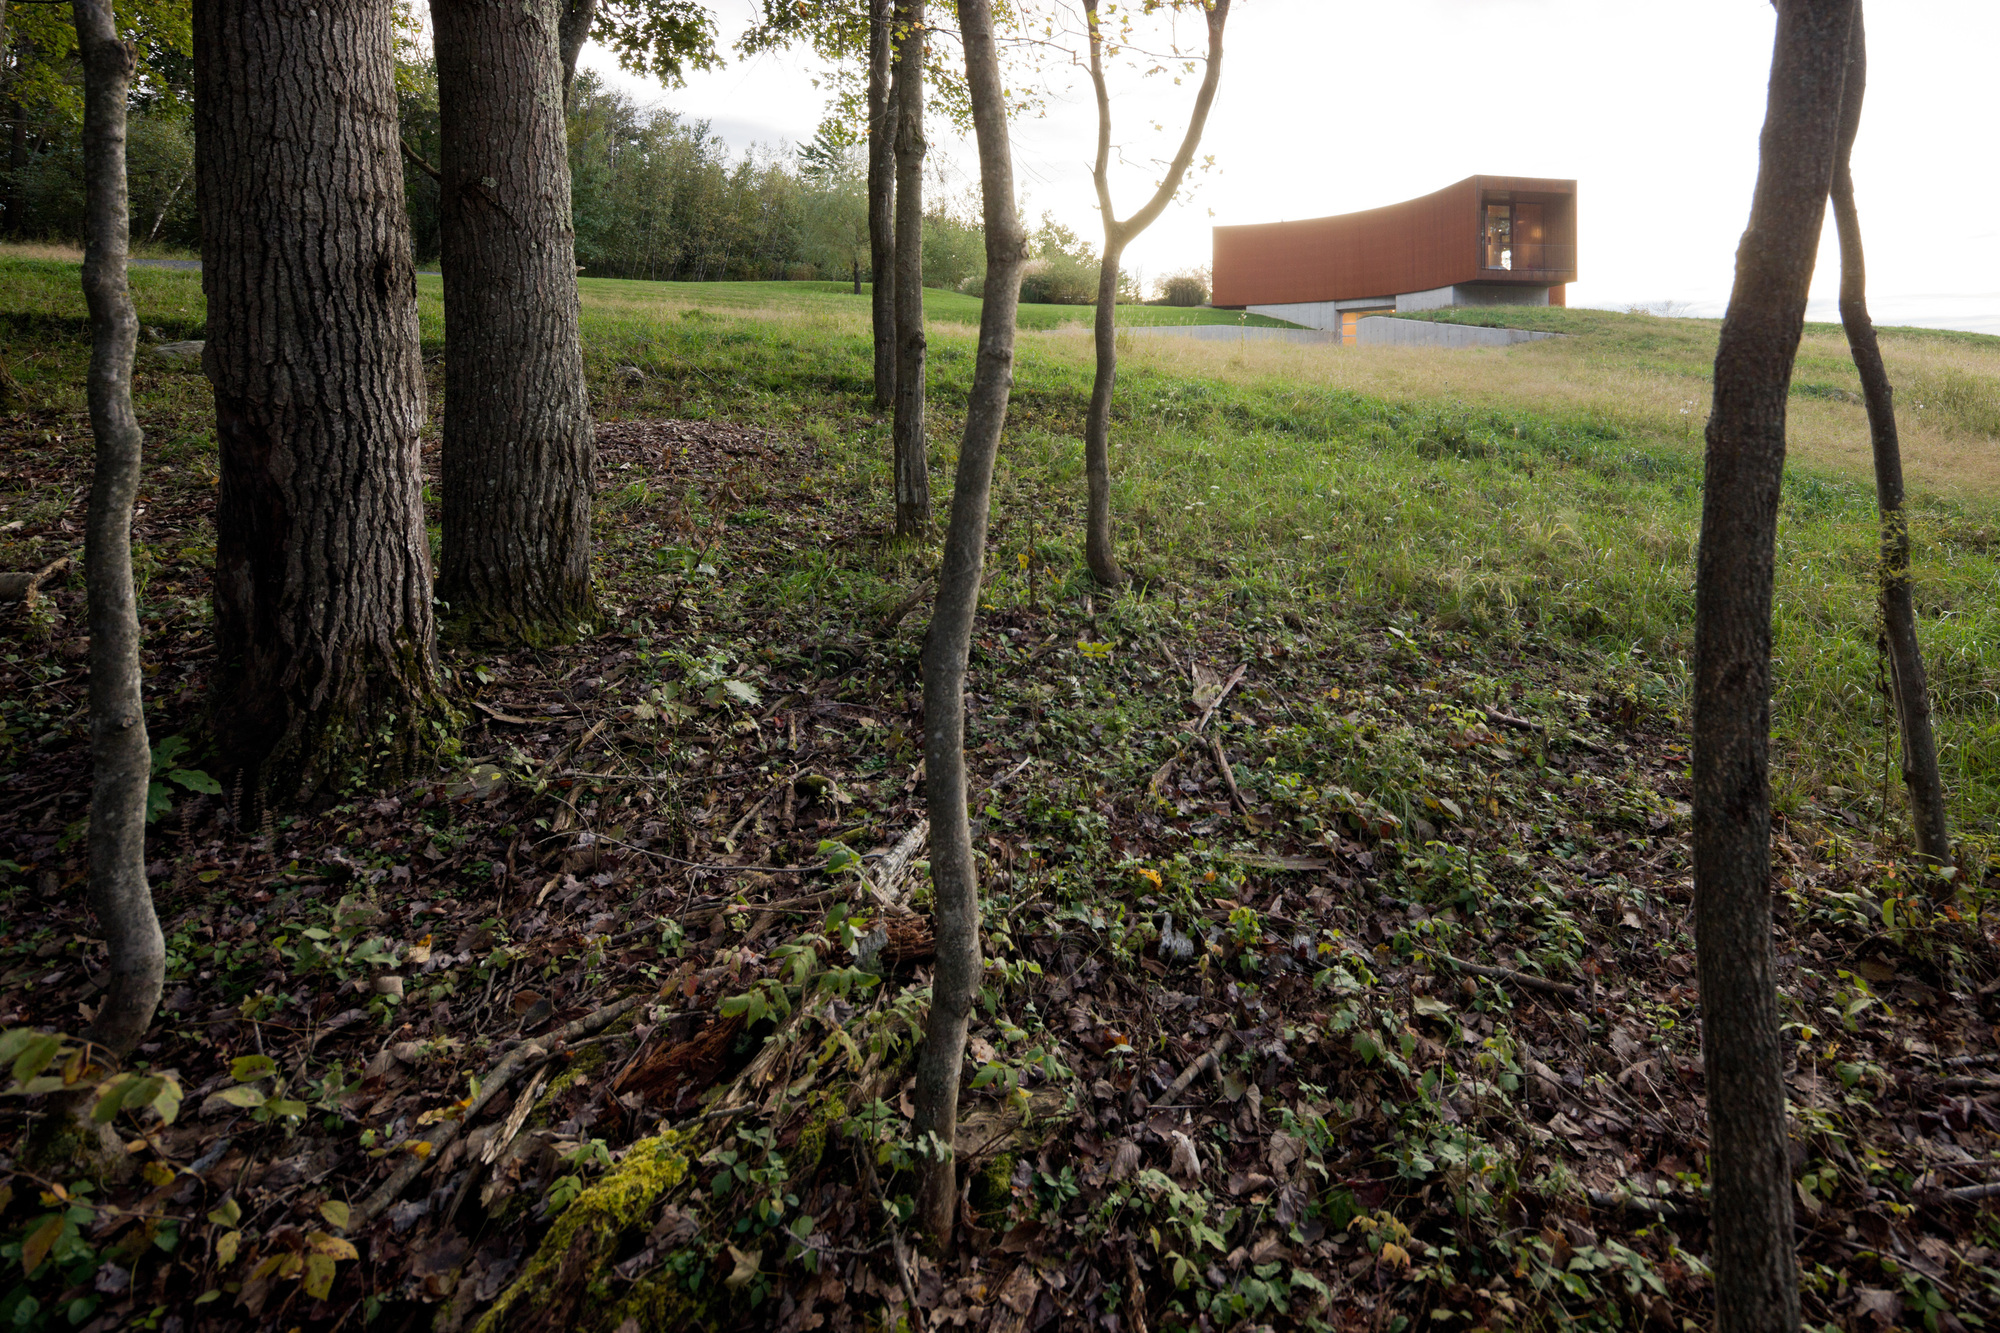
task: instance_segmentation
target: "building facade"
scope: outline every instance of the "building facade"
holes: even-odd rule
[[[1477,175],[1426,196],[1377,209],[1317,219],[1213,228],[1213,306],[1265,314],[1314,328],[1340,331],[1343,342],[1353,343],[1357,321],[1368,316],[1468,305],[1564,305],[1566,285],[1577,278],[1576,181]]]

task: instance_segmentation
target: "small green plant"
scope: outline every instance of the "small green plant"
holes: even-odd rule
[[[152,824],[173,808],[175,786],[201,794],[218,795],[222,790],[220,783],[204,770],[182,766],[180,761],[191,747],[185,736],[174,735],[163,739],[151,749],[151,774],[147,794],[146,821]]]

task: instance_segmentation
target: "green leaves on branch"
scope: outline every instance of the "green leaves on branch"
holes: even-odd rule
[[[5,1067],[5,1082],[0,1084],[0,1096],[33,1096],[64,1092],[96,1092],[89,1114],[95,1123],[109,1124],[122,1112],[136,1116],[150,1108],[168,1125],[176,1119],[183,1099],[182,1087],[173,1075],[128,1071],[112,1072],[92,1059],[98,1049],[90,1043],[26,1028],[0,1031],[0,1067]]]

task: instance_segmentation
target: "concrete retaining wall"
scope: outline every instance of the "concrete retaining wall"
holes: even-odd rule
[[[1393,308],[1398,300],[1392,295],[1363,299],[1248,306],[1249,313],[1258,313],[1315,329],[1337,331],[1340,327],[1341,313],[1348,310]]]
[[[1508,305],[1546,306],[1550,304],[1549,287],[1496,284],[1460,285],[1402,294],[1394,298],[1396,311],[1400,314],[1444,308]]]
[[[1495,328],[1404,319],[1377,316],[1360,319],[1356,325],[1357,344],[1363,346],[1429,346],[1455,348],[1507,345],[1561,336],[1552,333],[1506,328]]]
[[[1150,337],[1179,337],[1212,342],[1255,342],[1260,341],[1311,344],[1338,344],[1339,333],[1312,329],[1279,329],[1264,327],[1225,325],[1166,325],[1162,326],[1123,326],[1118,329],[1119,336]]]

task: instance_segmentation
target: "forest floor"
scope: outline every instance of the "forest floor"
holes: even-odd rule
[[[1377,398],[1217,360],[1133,357],[1122,385],[1120,499],[1135,587],[1095,593],[1077,566],[1075,436],[1088,379],[1062,343],[1024,345],[968,688],[986,968],[967,1065],[958,1243],[930,1256],[909,1237],[911,1061],[927,996],[929,944],[918,668],[935,545],[886,543],[886,425],[865,411],[866,337],[851,316],[687,305],[667,318],[586,300],[587,355],[599,406],[600,634],[544,653],[446,652],[463,726],[433,773],[244,829],[203,748],[214,449],[200,371],[148,355],[137,378],[150,455],[136,531],[160,805],[148,852],[170,955],[166,1007],[140,1058],[183,1090],[177,1116],[121,1115],[128,1171],[99,1183],[37,1167],[24,1147],[41,1099],[0,1104],[0,1327],[495,1329],[1371,1329],[1708,1328],[1706,1146],[1687,854],[1686,609],[1699,465],[1686,440],[1594,413]],[[1950,887],[1912,877],[1884,754],[1867,599],[1873,515],[1853,476],[1803,469],[1787,480],[1776,733],[1775,889],[1805,1315],[1814,1328],[1978,1328],[2000,1312],[2000,981],[1995,750],[2000,741],[1991,496],[1920,496],[1916,534],[1964,874]],[[81,580],[60,572],[36,607],[0,613],[0,1030],[80,1031],[104,956],[81,900],[87,794]],[[36,568],[77,553],[90,450],[76,386],[85,346],[72,265],[13,265],[0,342],[13,387],[0,427],[0,568]],[[933,331],[935,489],[945,495],[970,338]],[[200,335],[199,283],[158,270],[135,276],[144,320],[166,339]],[[21,1078],[61,1055],[13,1040]]]

